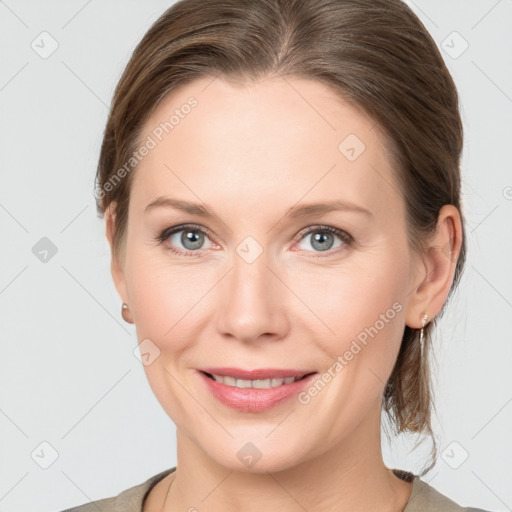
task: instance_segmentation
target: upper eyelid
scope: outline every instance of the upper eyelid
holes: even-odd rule
[[[205,227],[193,224],[187,224],[183,225],[179,225],[165,229],[161,233],[158,237],[167,240],[170,236],[185,230],[196,230],[201,232],[206,235],[210,238],[211,231],[206,228]]]

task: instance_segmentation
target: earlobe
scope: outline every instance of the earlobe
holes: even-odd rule
[[[412,328],[422,328],[421,319],[426,311],[430,318],[434,318],[442,308],[446,300],[453,282],[457,262],[462,245],[462,228],[460,215],[458,209],[452,205],[444,205],[439,212],[436,232],[427,249],[420,259],[422,266],[421,279],[412,292],[406,317],[406,324]]]

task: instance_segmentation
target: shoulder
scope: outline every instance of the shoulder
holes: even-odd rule
[[[137,512],[141,511],[146,496],[152,488],[161,480],[176,469],[176,466],[152,476],[142,483],[124,490],[116,496],[114,496],[90,502],[71,508],[59,512],[98,512],[99,509],[103,512],[125,512],[123,511]]]
[[[86,503],[72,508],[66,509],[60,512],[98,512],[99,509],[103,512],[112,512],[116,511],[116,506],[115,504],[117,497],[111,497]]]
[[[414,476],[413,485],[410,497],[403,512],[426,512],[430,511],[441,512],[492,512],[483,509],[466,507],[460,505],[443,494],[425,482],[420,480],[419,476]]]

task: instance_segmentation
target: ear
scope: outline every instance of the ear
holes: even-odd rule
[[[409,295],[410,299],[407,304],[406,323],[409,327],[417,329],[422,328],[421,319],[424,314],[428,313],[427,322],[433,319],[440,311],[445,303],[453,281],[457,261],[462,245],[462,224],[458,209],[452,205],[444,205],[439,212],[438,217],[436,232],[432,240],[430,240],[428,250],[418,258],[414,286]]]
[[[116,218],[115,217],[115,206],[117,205],[111,203],[106,210],[104,215],[106,227],[106,235],[111,251],[111,274],[116,288],[122,302],[129,304],[129,300],[127,292],[126,281],[122,264],[116,256],[114,256],[113,241],[113,237]]]

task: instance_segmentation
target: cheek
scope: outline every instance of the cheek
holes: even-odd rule
[[[215,283],[215,273],[204,264],[182,264],[166,256],[164,250],[153,248],[142,250],[133,250],[127,263],[127,285],[139,340],[149,338],[157,345],[164,355],[180,352],[190,340],[186,336],[191,333],[204,314],[209,298],[209,292]]]
[[[295,281],[294,290],[299,297],[304,298],[304,316],[310,329],[322,335],[316,335],[317,344],[329,355],[332,361],[341,356],[353,366],[355,361],[379,370],[376,374],[385,373],[391,370],[397,355],[404,327],[404,305],[401,303],[405,281],[403,262],[392,258],[385,260],[381,252],[379,259],[364,265],[364,269],[348,264],[344,267],[317,270],[313,273],[303,273],[301,279]]]
[[[326,414],[325,422],[333,425],[333,432],[349,431],[381,397],[395,363],[403,333],[405,308],[401,301],[401,291],[403,276],[400,263],[392,264],[390,259],[385,267],[377,264],[365,267],[366,271],[346,270],[333,272],[324,279],[318,273],[316,281],[304,280],[302,289],[296,293],[300,296],[308,296],[308,305],[322,321],[321,327],[315,320],[316,328],[310,327],[311,338],[315,343],[315,353],[326,354],[322,367],[327,389],[314,407],[324,407]],[[306,285],[315,281],[319,286]],[[312,390],[311,397],[315,396]]]

